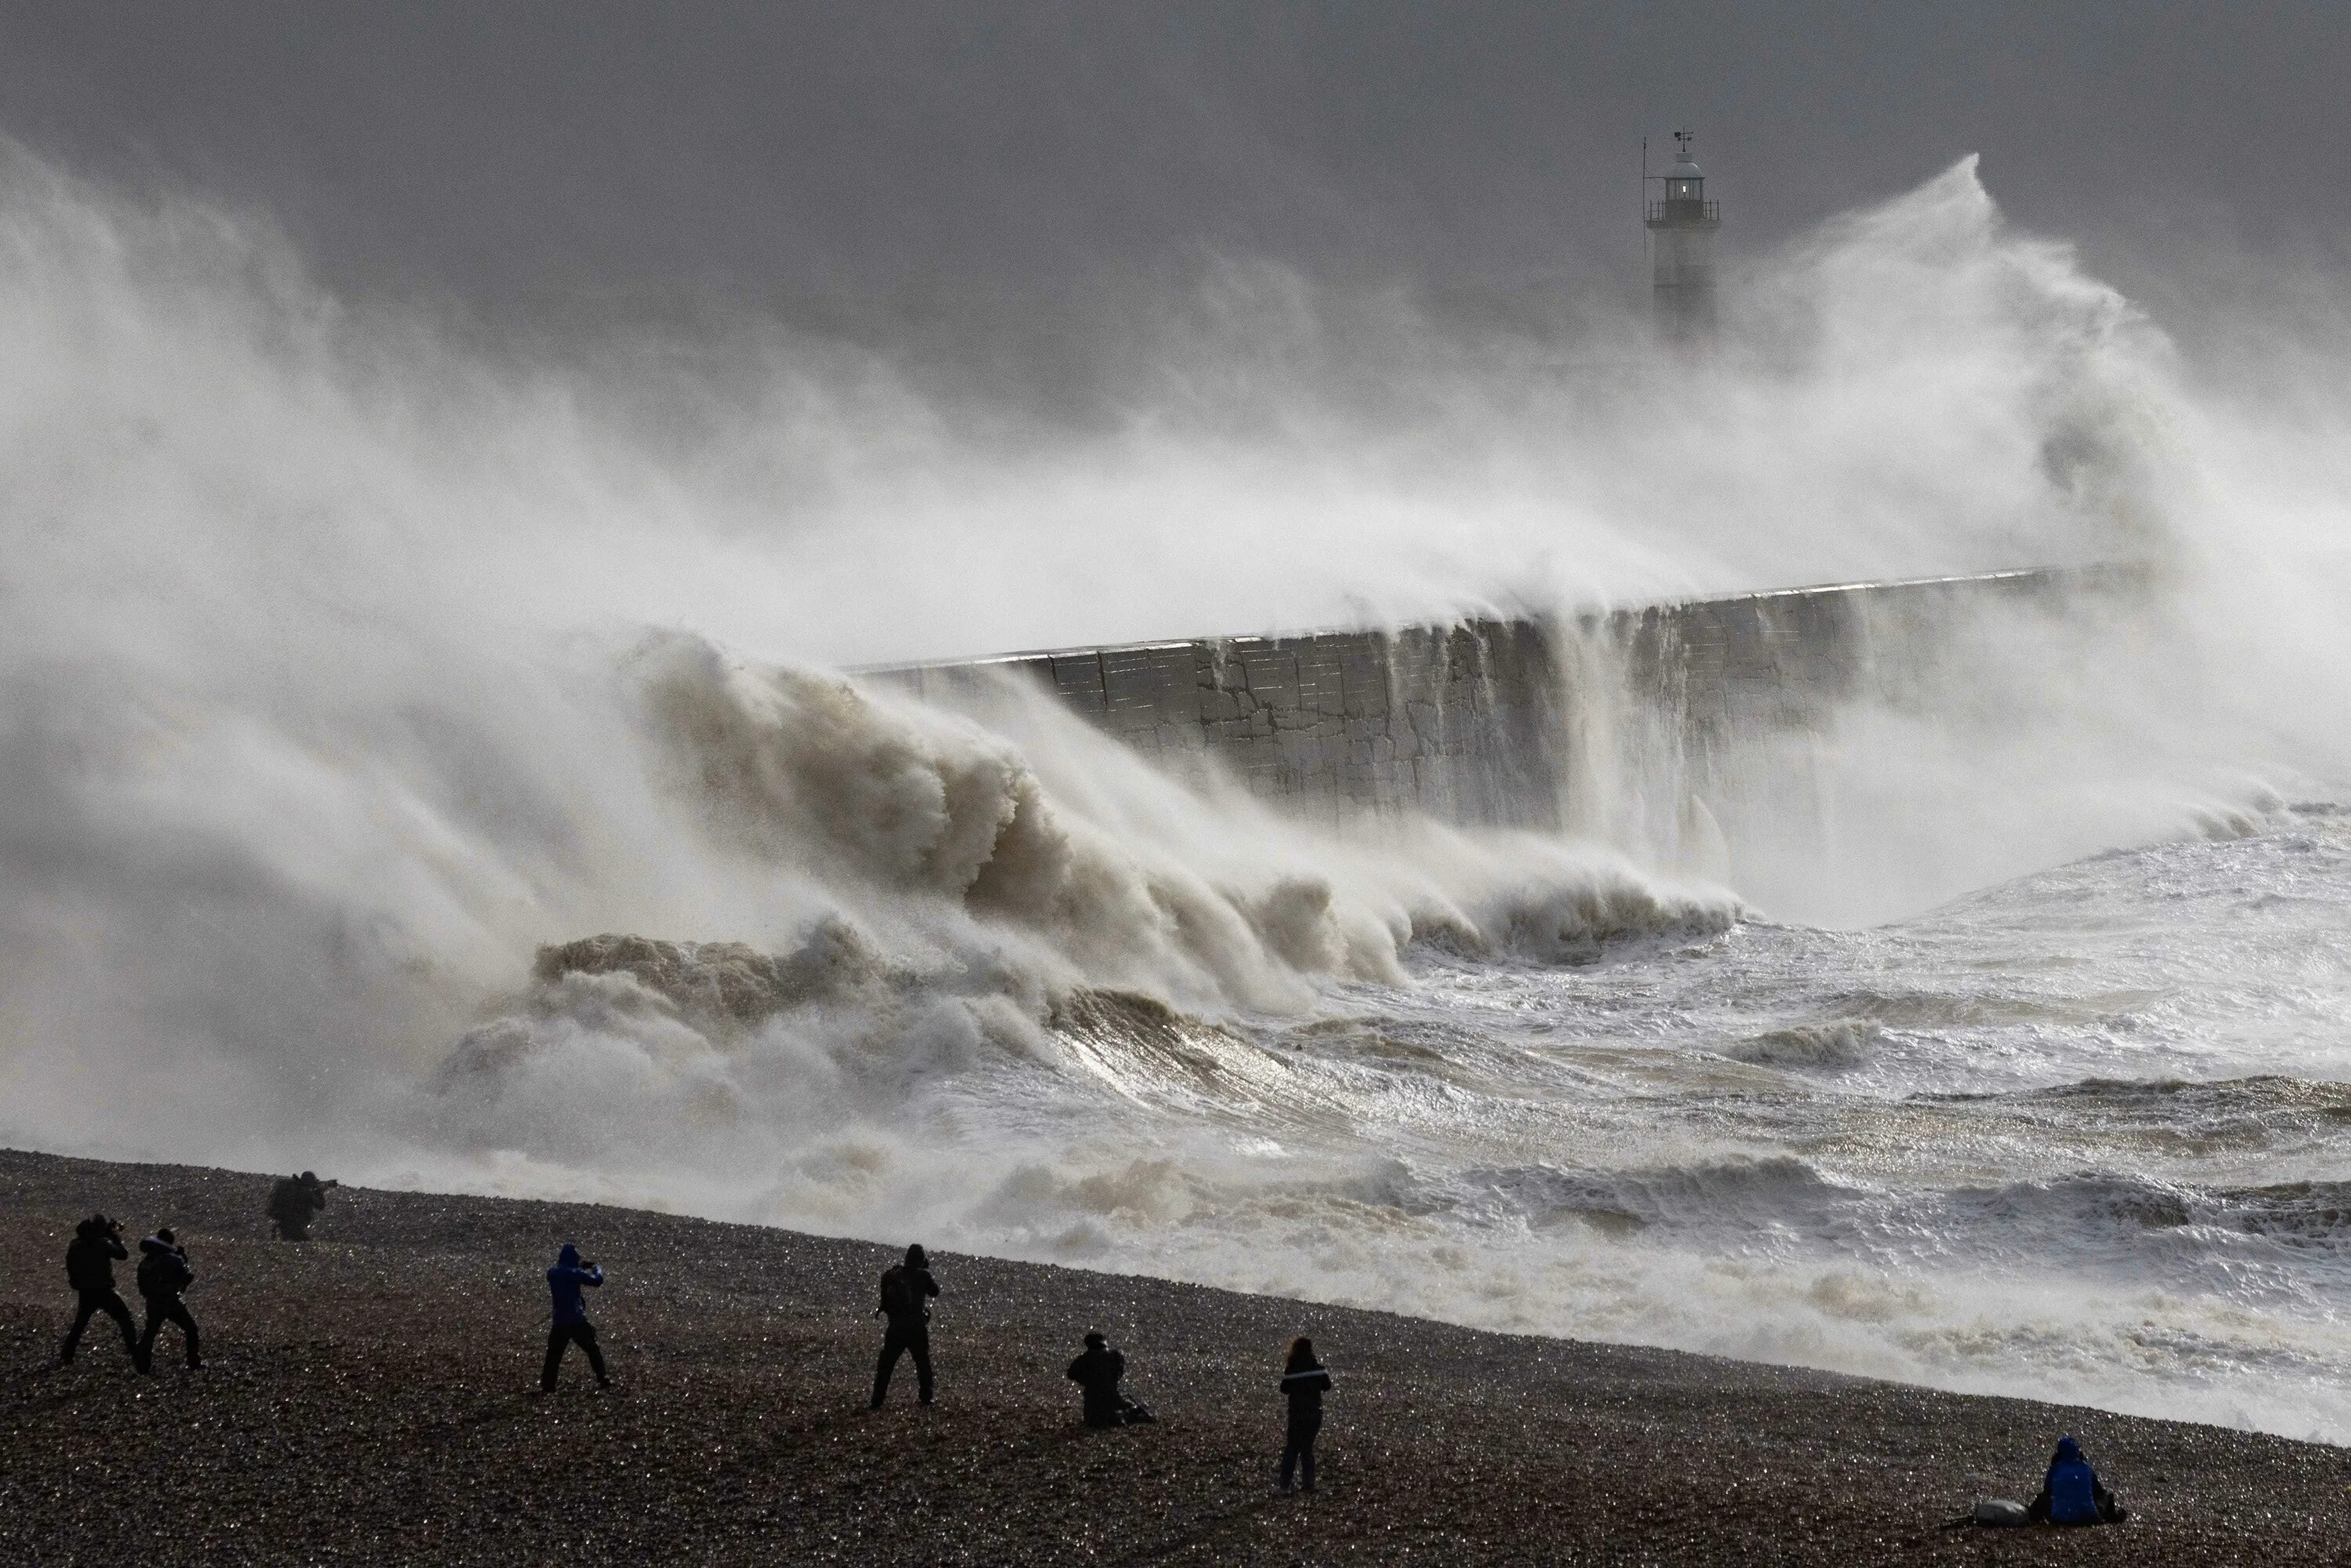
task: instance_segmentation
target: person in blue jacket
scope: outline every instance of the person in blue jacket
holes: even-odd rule
[[[2043,1488],[2026,1511],[2030,1521],[2065,1525],[2092,1525],[2121,1522],[2128,1516],[2099,1480],[2093,1467],[2085,1458],[2075,1439],[2070,1436],[2060,1438],[2045,1475]]]
[[[568,1345],[576,1342],[581,1346],[601,1387],[611,1385],[593,1326],[586,1318],[582,1288],[600,1288],[605,1280],[601,1269],[592,1262],[583,1263],[576,1245],[567,1244],[561,1248],[557,1263],[546,1272],[552,1300],[552,1317],[541,1379],[542,1391],[551,1394],[556,1390],[559,1363]]]

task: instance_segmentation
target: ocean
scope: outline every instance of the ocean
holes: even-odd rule
[[[2247,340],[2228,365],[2193,360],[2057,243],[2009,229],[1967,161],[1897,200],[1838,220],[1725,286],[1755,329],[1702,365],[1566,361],[1539,342],[1489,356],[1398,327],[1378,410],[1263,363],[1223,394],[1091,433],[1008,431],[874,365],[781,340],[772,387],[725,417],[701,394],[668,426],[599,389],[668,374],[659,355],[517,365],[428,321],[338,300],[277,233],[202,202],[124,197],[0,149],[0,434],[11,456],[0,639],[0,1141],[45,1150],[320,1173],[382,1185],[595,1199],[1384,1307],[1487,1327],[1658,1344],[2351,1441],[2345,1285],[2351,1146],[2351,559],[2342,545],[2349,431],[2325,341]],[[1733,800],[1657,764],[1636,699],[1598,706],[1560,831],[1296,821],[1226,781],[1168,775],[1030,693],[927,707],[839,670],[991,648],[1644,603],[1668,594],[2122,559],[2153,583],[2137,612],[1948,649],[1934,703],[1854,704],[1719,764]]]

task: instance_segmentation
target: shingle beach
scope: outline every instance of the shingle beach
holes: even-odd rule
[[[905,1365],[884,1412],[868,1412],[874,1280],[893,1249],[611,1207],[341,1188],[304,1245],[268,1235],[266,1176],[0,1152],[0,1562],[11,1563],[2342,1563],[2351,1552],[2351,1454],[2240,1431],[1971,1396],[1650,1350],[1479,1333],[1416,1319],[935,1251],[939,1404],[919,1409]],[[56,1362],[73,1301],[60,1263],[75,1221],[100,1208],[141,1232],[172,1224],[201,1274],[188,1300],[204,1327],[207,1368],[186,1372],[168,1328],[152,1379],[137,1376],[102,1319],[70,1367]],[[1942,1530],[1978,1496],[2029,1497],[2053,1437],[2076,1434],[2136,1519],[2110,1531]],[[548,1305],[542,1273],[559,1242],[576,1239],[611,1279],[591,1302],[617,1385],[599,1392],[575,1353],[553,1397],[537,1392]],[[1274,1495],[1282,1347],[1309,1331],[1333,1373],[1318,1496]],[[1128,1352],[1128,1391],[1158,1412],[1157,1426],[1088,1432],[1062,1369],[1093,1327]]]

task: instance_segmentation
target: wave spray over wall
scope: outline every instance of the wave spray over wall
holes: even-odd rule
[[[13,150],[0,156],[0,430],[10,473],[0,566],[0,1137],[13,1144],[618,1201],[1385,1305],[1480,1324],[1641,1341],[2351,1437],[2343,1155],[2351,1118],[2351,817],[2345,810],[2341,409],[2304,385],[2289,409],[2231,367],[2196,367],[2060,246],[2008,231],[1968,164],[1772,256],[1743,282],[1745,335],[1704,366],[1437,341],[1405,311],[1317,361],[1323,302],[1293,277],[1220,269],[1156,356],[1194,372],[1113,429],[1007,432],[846,349],[774,331],[756,379],[651,418],[643,344],[584,367],[471,352],[432,322],[331,298],[266,225],[202,204],[96,190]],[[1050,643],[1629,605],[1705,591],[2121,559],[2143,570],[2127,607],[1997,617],[1798,724],[1746,727],[1694,760],[1658,716],[1673,651],[1562,643],[1562,828],[1301,821],[1209,770],[1167,771],[1016,683],[926,703],[841,666]],[[1352,400],[1369,359],[1392,396]]]

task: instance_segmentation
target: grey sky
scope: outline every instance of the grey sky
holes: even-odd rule
[[[484,319],[559,323],[736,301],[872,335],[952,312],[1010,334],[1049,330],[1050,306],[1071,293],[1173,276],[1203,252],[1272,256],[1338,282],[1414,281],[1445,294],[1513,296],[1563,286],[1638,295],[1635,140],[1688,126],[1725,208],[1727,248],[1766,245],[1856,201],[1887,195],[1976,151],[1994,195],[2023,225],[2081,240],[2097,269],[2159,292],[2168,260],[2234,247],[2325,258],[2351,229],[2342,83],[2351,78],[2351,22],[2339,4],[1766,4],[879,5],[397,4],[174,5],[12,2],[0,11],[0,127],[87,172],[188,183],[276,214],[339,287],[453,300]]]

